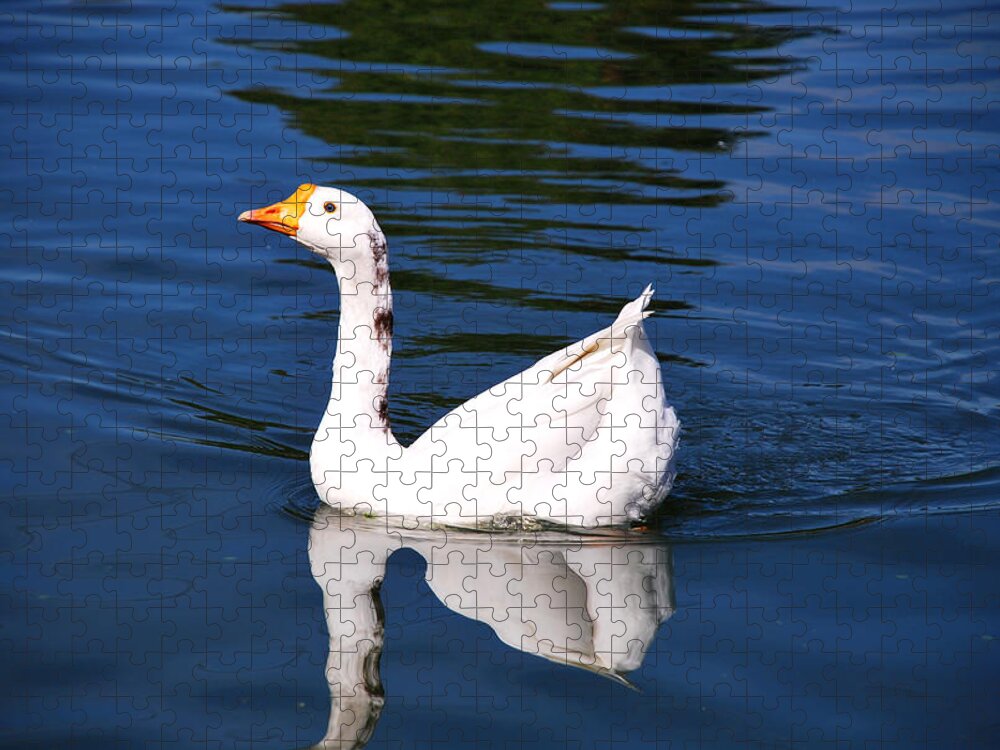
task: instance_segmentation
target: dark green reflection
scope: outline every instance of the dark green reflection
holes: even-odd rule
[[[725,15],[705,16],[714,6],[705,3],[626,0],[583,12],[554,10],[538,0],[473,5],[459,0],[353,2],[333,5],[285,4],[271,12],[305,25],[323,25],[341,30],[340,38],[283,42],[236,40],[241,44],[308,54],[331,61],[320,71],[333,82],[325,92],[255,88],[237,93],[246,100],[276,105],[292,115],[295,128],[341,147],[335,160],[345,168],[368,168],[373,174],[363,179],[367,187],[417,188],[451,196],[499,196],[501,211],[520,205],[613,203],[711,206],[724,199],[722,183],[684,175],[673,159],[684,152],[723,152],[742,136],[731,124],[757,107],[713,102],[712,85],[779,76],[798,64],[767,51],[749,58],[731,53],[768,50],[804,32],[790,27],[749,21],[778,9],[751,2],[726,3]],[[540,229],[510,223],[505,215],[505,232],[532,232]],[[622,96],[638,87],[657,87],[641,98]],[[491,231],[476,238],[489,244]]]

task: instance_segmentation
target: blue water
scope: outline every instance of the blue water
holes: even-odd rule
[[[986,747],[996,732],[1000,483],[998,391],[998,95],[996,11],[982,5],[893,4],[509,3],[473,11],[462,3],[209,6],[195,1],[64,4],[14,1],[0,9],[0,150],[7,164],[0,190],[0,394],[6,438],[0,461],[0,674],[5,674],[0,734],[3,747],[308,747],[328,730],[327,625],[307,549],[315,498],[304,459],[327,395],[339,304],[332,272],[288,239],[235,223],[239,212],[284,197],[301,181],[344,186],[373,206],[389,238],[397,323],[389,408],[395,431],[408,442],[457,403],[605,324],[651,280],[657,285],[656,314],[647,324],[684,429],[675,490],[649,533],[667,557],[674,602],[626,687],[605,676],[544,660],[503,643],[486,623],[448,607],[428,584],[425,555],[406,549],[389,556],[380,597],[386,613],[381,677],[386,699],[370,747],[492,746],[587,747]]]

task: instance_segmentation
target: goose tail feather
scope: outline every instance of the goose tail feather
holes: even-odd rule
[[[651,282],[637,298],[624,306],[619,314],[612,327],[615,331],[619,331],[622,327],[626,327],[638,323],[653,314],[653,310],[648,309],[655,291]]]

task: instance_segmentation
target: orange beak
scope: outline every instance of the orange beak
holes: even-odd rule
[[[288,236],[297,236],[299,221],[307,209],[309,199],[317,187],[312,184],[304,184],[299,186],[293,195],[284,200],[267,207],[244,212],[238,217],[238,221],[256,224]]]

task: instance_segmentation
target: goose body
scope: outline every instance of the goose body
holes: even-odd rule
[[[341,311],[330,398],[312,443],[310,461],[312,479],[321,500],[336,508],[466,527],[526,516],[565,525],[601,526],[637,521],[650,513],[669,493],[674,477],[673,464],[680,428],[674,409],[666,402],[661,371],[642,324],[653,292],[650,286],[624,307],[612,325],[542,359],[525,370],[481,393],[441,418],[408,448],[398,443],[389,426],[387,390],[392,344],[392,301],[385,237],[372,212],[357,197],[336,188],[303,185],[289,198],[266,208],[245,212],[239,218],[291,236],[334,266],[340,290]]]

